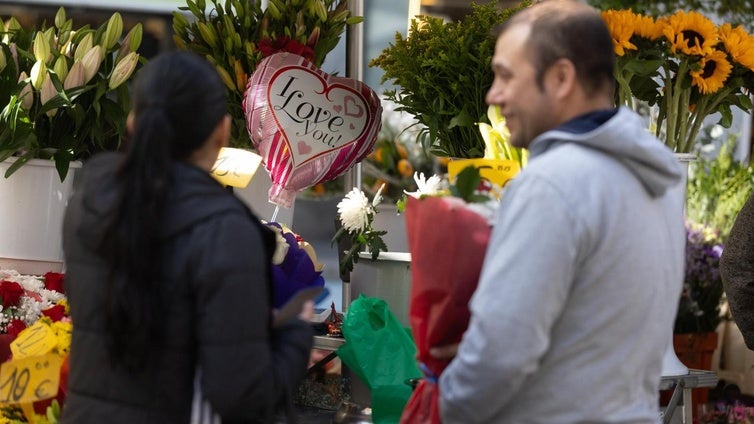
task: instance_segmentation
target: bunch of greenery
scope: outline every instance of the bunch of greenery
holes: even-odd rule
[[[180,12],[173,12],[174,42],[178,48],[192,51],[204,57],[214,65],[226,85],[229,97],[228,109],[233,121],[230,145],[247,149],[250,145],[243,109],[243,100],[248,80],[263,58],[277,52],[289,52],[303,56],[317,66],[321,66],[326,56],[337,44],[346,26],[363,22],[363,17],[350,16],[346,0],[269,0],[267,8],[262,12],[260,0],[187,0],[187,5],[178,9],[192,13],[193,17],[192,23]]]
[[[721,242],[725,242],[737,215],[754,189],[754,168],[750,165],[743,164],[735,160],[733,156],[735,149],[735,138],[721,147],[717,157],[710,159],[701,158],[691,163],[687,186],[686,205],[688,219],[715,229]]]
[[[437,155],[464,158],[483,157],[485,145],[476,123],[487,122],[487,108],[485,96],[491,85],[493,77],[490,66],[495,44],[492,32],[495,27],[506,20],[519,9],[528,5],[529,1],[523,1],[519,7],[500,11],[493,2],[485,5],[472,5],[471,13],[457,23],[447,23],[438,17],[422,16],[412,21],[408,37],[404,38],[400,33],[396,33],[394,42],[377,57],[370,62],[370,66],[380,67],[384,71],[382,82],[392,80],[401,90],[386,90],[386,97],[400,105],[396,110],[405,111],[415,116],[423,128],[419,131],[417,139],[427,151]]]

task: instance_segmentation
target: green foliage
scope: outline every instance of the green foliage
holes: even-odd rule
[[[471,13],[458,23],[447,23],[438,17],[422,16],[412,21],[409,36],[404,39],[400,33],[396,33],[394,42],[368,65],[384,69],[383,82],[391,80],[402,89],[385,91],[387,98],[399,104],[398,111],[405,111],[415,116],[424,127],[419,133],[417,139],[427,151],[438,155],[462,158],[483,157],[485,143],[475,123],[488,122],[485,96],[491,85],[493,77],[490,66],[495,44],[492,32],[495,27],[506,20],[517,10],[529,4],[526,0],[517,8],[500,11],[493,2],[485,5],[472,5]]]
[[[713,159],[700,159],[690,164],[689,180],[687,186],[686,206],[688,219],[712,228],[717,231],[722,242],[726,240],[737,215],[750,195],[754,187],[754,168],[750,165],[742,164],[734,159],[735,144],[733,140],[723,145],[717,157]]]
[[[472,165],[469,165],[460,171],[456,177],[455,183],[449,186],[450,194],[461,199],[468,203],[483,203],[490,200],[489,196],[478,194],[477,190],[482,182],[482,177],[480,173],[480,169]]]

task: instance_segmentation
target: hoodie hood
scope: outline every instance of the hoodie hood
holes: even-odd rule
[[[534,139],[529,148],[532,159],[560,143],[575,143],[585,147],[601,151],[613,157],[629,169],[653,197],[659,197],[680,181],[683,175],[683,169],[674,153],[646,129],[639,116],[629,109],[622,106],[617,112],[597,112],[579,117],[541,135]]]
[[[176,161],[171,166],[171,188],[166,201],[165,212],[159,236],[163,238],[169,238],[201,221],[219,213],[231,211],[250,214],[249,209],[205,171],[187,163]],[[83,239],[96,243],[104,232],[107,224],[114,215],[121,188],[116,179],[116,172],[123,158],[121,153],[105,153],[92,158],[82,170],[80,183],[77,189],[80,200],[80,212],[82,216],[82,224],[78,230]]]

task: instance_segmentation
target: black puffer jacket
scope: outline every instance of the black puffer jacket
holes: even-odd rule
[[[161,308],[162,337],[155,343],[146,367],[138,373],[129,373],[112,367],[106,349],[104,302],[108,268],[99,255],[97,244],[114,204],[118,189],[113,174],[121,155],[111,153],[92,158],[77,176],[77,187],[68,207],[64,225],[64,247],[66,263],[66,287],[74,326],[67,399],[63,414],[65,424],[116,423],[164,424],[189,422],[196,365],[202,368],[201,390],[225,423],[269,422],[275,410],[304,374],[312,343],[311,328],[297,319],[278,329],[271,329],[271,294],[270,265],[274,239],[243,204],[205,172],[188,164],[175,163],[171,172],[174,180],[160,237],[164,254],[164,264],[159,281],[165,294]]]
[[[720,270],[727,299],[731,310],[732,316],[742,333],[745,343],[750,350],[754,350],[754,194],[752,194],[738,214],[725,245],[720,262]]]

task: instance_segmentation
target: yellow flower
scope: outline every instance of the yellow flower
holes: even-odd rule
[[[663,33],[670,43],[672,52],[690,55],[702,55],[710,53],[718,41],[717,31],[714,23],[705,16],[697,12],[692,11],[690,12],[678,11],[663,21],[664,23]]]
[[[699,63],[699,69],[690,71],[690,75],[692,79],[692,86],[697,86],[699,90],[702,94],[712,94],[724,87],[726,81],[732,70],[732,66],[728,60],[725,53],[719,50],[714,50],[712,53],[702,58]]]
[[[631,43],[630,39],[634,32],[636,19],[634,14],[629,10],[609,10],[601,12],[603,19],[606,23],[612,38],[615,53],[619,56],[624,56],[626,50],[637,50],[637,46]]]
[[[753,71],[754,71],[754,39],[743,27],[739,26],[733,28],[731,24],[725,23],[719,29],[719,36],[727,52],[735,62]]]

